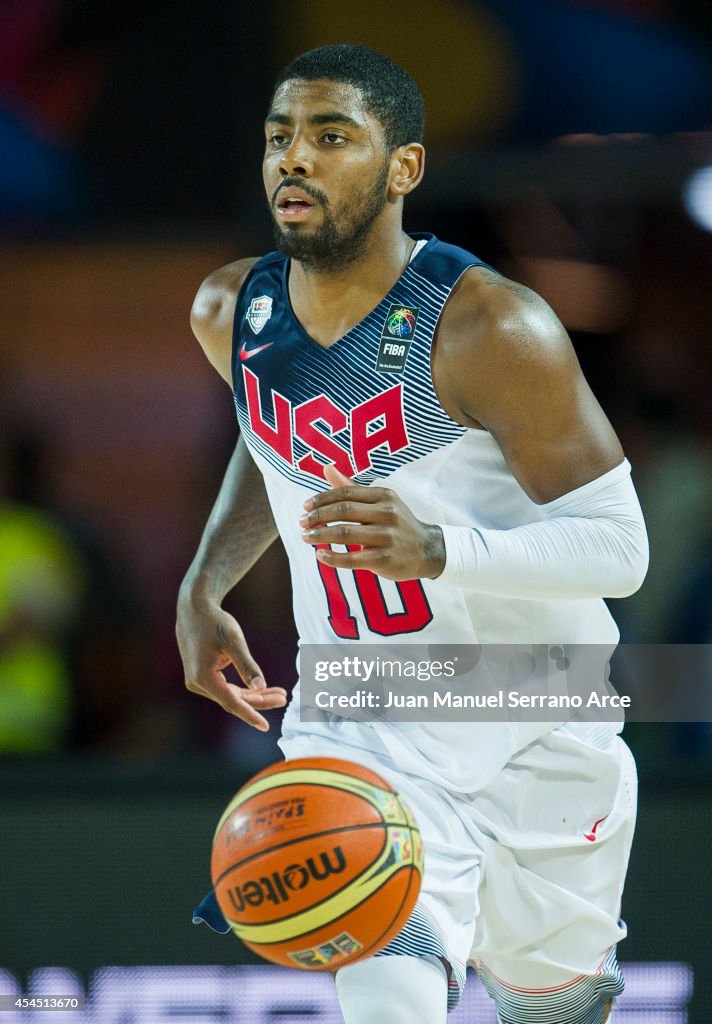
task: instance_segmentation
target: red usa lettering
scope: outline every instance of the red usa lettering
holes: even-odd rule
[[[392,455],[408,446],[408,440],[403,411],[403,382],[389,388],[354,407],[349,415],[323,394],[294,407],[289,400],[275,391],[271,391],[274,426],[266,422],[263,416],[258,377],[243,364],[242,369],[249,420],[252,431],[282,459],[291,466],[322,479],[324,463],[332,463],[345,475],[352,476],[372,467],[371,452],[384,446]],[[338,443],[336,436],[350,426],[351,450]],[[294,454],[295,437],[310,451],[295,463]],[[314,454],[323,457],[321,462]]]

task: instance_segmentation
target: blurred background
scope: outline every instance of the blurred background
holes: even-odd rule
[[[190,926],[190,910],[207,886],[209,836],[222,808],[243,779],[276,757],[277,720],[266,738],[240,725],[208,702],[185,693],[173,632],[175,593],[196,545],[236,437],[232,398],[200,353],[187,325],[192,296],[207,273],[225,262],[272,248],[261,184],[262,122],[274,77],[289,58],[312,46],[339,41],[365,42],[412,72],[427,99],[427,180],[407,204],[406,225],[465,247],[545,296],[570,331],[580,360],[630,459],[651,535],[651,570],[639,595],[612,605],[626,643],[708,644],[712,637],[712,404],[708,399],[712,374],[712,13],[694,0],[365,0],[357,5],[320,0],[298,5],[272,0],[125,0],[121,5],[75,0],[0,0],[0,828],[3,872],[0,993],[59,985],[49,967],[71,969],[79,990],[111,966],[254,963],[237,942]],[[619,954],[638,965],[671,962],[639,986],[650,1005],[621,1004],[622,1021],[712,1021],[709,873],[712,866],[712,725],[680,723],[626,728],[641,774],[641,818],[623,911],[632,932]],[[296,642],[284,554],[275,545],[229,599],[270,682],[291,686]],[[173,1020],[167,1009],[140,1009],[132,996],[116,1022]],[[239,1021],[261,1021],[263,1011],[243,1009]],[[313,1003],[313,1020],[330,1021],[329,1012]],[[472,1021],[491,1020],[478,1002]]]

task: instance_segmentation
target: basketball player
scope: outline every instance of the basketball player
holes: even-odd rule
[[[634,593],[647,571],[647,544],[643,520],[620,444],[586,383],[562,325],[538,296],[492,271],[474,255],[428,236],[402,232],[402,201],[420,183],[424,167],[422,99],[411,77],[384,57],[360,46],[341,45],[310,50],[287,67],[276,84],[265,123],[264,184],[279,250],[263,258],[242,260],[213,272],[197,293],[191,323],[207,357],[234,392],[241,436],[194,561],[180,590],[177,632],[188,686],[260,730],[269,727],[261,712],[285,704],[285,691],[266,682],[235,619],[222,610],[221,601],[279,534],[290,558],[297,626],[304,643],[616,643],[617,630],[601,598]],[[635,815],[635,771],[616,724],[300,722],[297,692],[285,716],[281,745],[286,757],[322,755],[349,758],[378,770],[410,801],[424,836],[426,864],[421,900],[404,932],[379,955],[337,972],[336,983],[346,1024],[441,1024],[464,984],[466,962],[473,962],[504,1023],[603,1024],[622,985],[614,948],[626,932],[618,916]],[[245,687],[229,684],[222,670],[234,663]]]

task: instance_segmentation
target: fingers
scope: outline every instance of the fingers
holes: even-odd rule
[[[337,469],[334,464],[330,464],[324,467],[324,475],[328,483],[334,488],[352,485],[353,481],[348,477]]]
[[[213,700],[225,710],[261,731],[268,731],[269,724],[260,712],[286,706],[288,693],[281,687],[268,687],[261,669],[252,656],[240,626],[232,616],[212,601],[180,606],[176,632],[185,672],[185,685],[189,691]],[[229,681],[222,670],[233,664],[245,686]]]
[[[285,706],[287,699],[286,691],[273,687],[260,691],[239,690],[234,694],[235,702],[232,709],[232,713],[254,727],[262,731],[268,731],[269,725],[266,719],[259,713],[258,708],[264,711]],[[230,707],[224,709],[230,711]]]
[[[389,554],[385,548],[369,548],[343,552],[338,552],[331,549],[318,547],[316,551],[316,557],[323,563],[336,568],[352,569],[368,569],[380,575],[387,576],[386,568],[389,563]]]
[[[345,500],[337,500],[331,503],[324,504],[302,515],[299,521],[303,529],[309,529],[326,523],[349,522],[368,524],[388,524],[396,521],[398,511],[394,501],[385,499],[377,503],[357,503]],[[334,494],[339,492],[328,492]]]
[[[266,683],[262,671],[252,657],[241,629],[235,620],[226,618],[217,624],[218,649],[226,660],[225,664],[233,663],[245,685],[253,689],[265,689]]]
[[[335,525],[302,531],[302,539],[305,543],[315,546],[335,544],[372,548],[384,547],[389,545],[392,541],[391,532],[386,529],[373,526],[340,523]]]
[[[213,700],[229,713],[261,731],[268,731],[269,725],[266,719],[259,713],[258,708],[264,711],[285,706],[287,701],[287,691],[280,687],[269,687],[259,690],[246,690],[228,682],[222,672],[214,671],[210,686],[193,685],[188,688]]]
[[[374,504],[386,500],[393,500],[395,496],[389,489],[381,487],[364,486],[355,483],[342,476],[347,483],[332,489],[314,494],[304,502],[304,508],[307,513],[317,508],[337,502],[356,502],[360,504]]]

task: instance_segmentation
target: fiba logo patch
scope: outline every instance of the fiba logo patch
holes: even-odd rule
[[[392,304],[388,310],[381,336],[375,369],[380,372],[388,372],[403,373],[409,350],[416,329],[418,316],[419,308]]]
[[[391,852],[391,856],[397,864],[412,863],[413,857],[413,850],[410,830],[406,829],[394,829],[390,829]]]
[[[272,314],[272,308],[273,300],[270,296],[262,295],[252,300],[245,316],[248,323],[254,334],[259,334],[270,318]]]
[[[417,313],[409,308],[401,307],[388,314],[386,322],[386,327],[388,332],[392,335],[400,338],[407,337],[412,334],[416,323]]]

